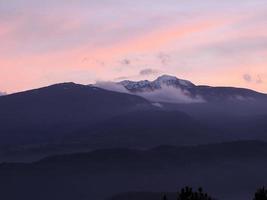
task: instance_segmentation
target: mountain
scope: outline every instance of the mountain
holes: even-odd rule
[[[123,85],[126,89],[132,92],[149,92],[157,90],[162,88],[163,86],[164,85],[173,87],[181,89],[186,89],[195,87],[195,85],[189,81],[176,78],[177,77],[166,75],[165,75],[158,77],[156,80],[152,81],[145,80],[141,81],[137,81],[137,82],[126,80],[119,82],[119,84]]]
[[[213,196],[219,199],[240,200],[249,199],[258,187],[267,184],[266,179],[267,174],[266,169],[267,144],[265,142],[253,141],[238,141],[236,142],[181,147],[171,146],[161,146],[150,149],[133,149],[123,148],[98,150],[86,153],[79,153],[68,155],[60,155],[48,157],[36,162],[30,163],[5,163],[0,165],[0,173],[1,197],[6,200],[13,200],[18,199],[23,196],[24,199],[37,199],[41,200],[50,199],[78,200],[93,199],[97,200],[112,199],[120,200],[127,199],[125,193],[129,192],[128,195],[131,199],[142,199],[145,197],[159,199],[161,198],[160,192],[175,192],[179,188],[189,185],[195,188],[201,186]],[[156,193],[160,195],[156,198]],[[125,195],[116,195],[123,193]],[[152,196],[150,192],[154,192]]]
[[[225,87],[198,86],[189,81],[177,78],[173,76],[163,75],[152,81],[139,81],[135,82],[126,80],[115,84],[122,86],[128,93],[140,96],[152,102],[163,109],[170,110],[176,110],[181,111],[195,118],[206,121],[205,124],[215,120],[218,122],[226,120],[234,122],[244,117],[247,118],[252,118],[267,115],[267,95],[251,90],[243,88]]]
[[[67,135],[76,130],[94,123],[108,119],[121,114],[131,112],[137,110],[145,110],[152,107],[151,103],[140,97],[132,95],[103,90],[103,89],[70,83],[65,83],[61,84],[58,84],[47,87],[0,97],[0,108],[1,112],[0,119],[1,123],[0,130],[0,144],[23,144],[34,143],[53,143],[54,140],[59,141]]]
[[[122,85],[125,89],[131,93],[142,96],[149,100],[157,102],[180,103],[194,103],[217,102],[251,102],[260,101],[262,102],[267,100],[267,95],[251,90],[242,88],[222,87],[198,86],[187,80],[180,79],[173,76],[163,75],[152,81],[145,80],[136,82],[127,80],[120,82],[116,84]]]
[[[146,148],[164,144],[180,145],[197,144],[201,144],[211,142],[221,141],[222,137],[186,114],[177,110],[165,110],[153,105],[152,103],[141,97],[129,94],[109,91],[99,88],[91,86],[87,86],[71,83],[64,83],[5,96],[0,97],[0,108],[1,112],[0,119],[1,123],[0,130],[0,161],[18,160],[20,161],[29,160],[35,160],[45,156],[60,153],[66,153],[103,148],[125,148],[129,147],[136,148]]]
[[[206,87],[209,92],[214,90],[226,96],[231,96],[233,91],[244,92],[258,100],[249,101],[207,101],[200,103],[171,103],[150,101],[136,93],[125,93],[112,91],[93,86],[88,86],[71,83],[64,83],[0,97],[1,122],[0,131],[0,161],[28,161],[35,160],[48,155],[86,151],[101,148],[149,148],[160,145],[192,145],[237,140],[267,140],[266,130],[267,108],[267,101],[259,101],[266,95],[243,89],[234,89],[212,88]],[[158,84],[175,84],[177,88],[201,88],[204,86],[196,86],[190,82],[178,80],[177,78],[165,76],[158,79]],[[173,93],[181,90],[171,86]],[[155,87],[153,90],[162,90]]]
[[[145,83],[141,92],[116,92],[93,86],[88,86],[71,83],[64,83],[0,97],[0,163],[0,184],[2,189],[0,197],[7,200],[12,200],[20,198],[30,199],[75,199],[80,200],[91,199],[100,200],[113,198],[118,199],[126,198],[123,193],[128,192],[129,198],[148,199],[162,191],[173,192],[186,185],[201,186],[220,199],[237,200],[245,199],[260,186],[267,184],[265,179],[266,175],[267,137],[267,104],[264,100],[266,95],[245,89],[233,88],[198,86],[186,81],[182,81],[174,77],[165,76],[158,79],[156,85],[149,86],[147,91]],[[171,102],[153,101],[139,93],[152,93],[156,97],[166,98],[170,94],[176,94],[175,98],[179,98],[180,102]],[[228,98],[237,95],[245,96],[246,100]]]

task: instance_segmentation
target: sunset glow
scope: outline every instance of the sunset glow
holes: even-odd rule
[[[171,74],[181,78],[188,79],[196,84],[223,85],[250,88],[267,94],[267,4],[265,0],[238,0],[234,1],[226,0],[222,1],[206,0],[202,1],[192,0],[171,0],[161,1],[157,0],[137,1],[109,0],[98,1],[92,0],[75,0],[68,1],[58,0],[54,1],[24,0],[12,0],[8,1],[0,0],[0,90],[10,93],[48,85],[55,83],[72,81],[79,83],[88,84],[100,80],[114,81],[126,78],[137,80],[144,79],[152,79],[161,74]],[[139,73],[145,69],[150,69],[153,73]]]

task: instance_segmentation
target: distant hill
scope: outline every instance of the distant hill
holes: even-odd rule
[[[138,165],[142,169],[146,168],[153,169],[168,168],[186,165],[193,163],[219,162],[223,162],[225,160],[256,160],[264,158],[267,156],[267,143],[258,141],[235,141],[237,142],[223,143],[217,143],[205,145],[187,146],[182,147],[168,146],[161,146],[146,150],[141,150],[122,148],[96,150],[89,153],[79,153],[67,155],[60,155],[48,157],[35,163],[39,164],[61,164],[62,167],[72,165],[82,165],[96,163],[102,163],[108,170],[114,163],[116,167],[121,167],[130,170],[136,170]]]
[[[31,200],[36,199],[42,200],[49,199],[54,200],[59,199],[70,200],[74,199],[81,200],[87,199],[102,200],[108,199],[124,200],[126,191],[131,200],[137,200],[135,197],[145,198],[156,197],[155,193],[159,194],[170,191],[175,192],[179,188],[189,185],[195,188],[201,186],[213,196],[223,200],[238,200],[249,199],[258,187],[267,184],[265,177],[267,176],[266,168],[267,166],[267,143],[255,141],[236,142],[195,146],[180,147],[170,146],[163,146],[147,150],[123,149],[109,149],[99,150],[87,153],[81,153],[48,157],[37,162],[25,164],[21,163],[5,163],[0,165],[0,174],[1,198],[8,200],[16,200],[20,197]],[[149,191],[153,192],[151,197],[151,193],[144,191]],[[160,195],[155,199],[160,199]]]

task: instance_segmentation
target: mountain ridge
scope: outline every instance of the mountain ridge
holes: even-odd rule
[[[7,160],[20,157],[18,155],[37,152],[36,157],[58,152],[84,150],[111,147],[137,147],[144,148],[156,146],[161,144],[172,145],[187,145],[208,143],[220,141],[229,141],[239,139],[252,139],[267,140],[266,132],[267,106],[265,99],[258,98],[254,101],[245,101],[241,100],[235,101],[215,101],[216,94],[223,96],[237,92],[234,88],[226,89],[208,88],[209,93],[216,93],[212,97],[213,101],[198,102],[187,97],[183,99],[185,103],[156,103],[133,93],[111,91],[94,86],[89,86],[72,83],[63,83],[0,97],[1,122],[0,131],[0,160]],[[163,81],[168,81],[170,77],[163,77]],[[172,76],[170,83],[177,80]],[[166,93],[158,93],[164,97]],[[170,91],[177,92],[175,88]],[[39,151],[45,153],[38,155]],[[241,91],[246,94],[247,90]],[[178,89],[178,97],[180,94]]]
[[[267,100],[267,94],[261,93],[250,89],[244,88],[222,86],[212,87],[213,86],[197,85],[193,84],[191,81],[180,79],[174,76],[167,75],[163,75],[152,81],[145,80],[137,81],[124,80],[115,84],[123,86],[128,92],[141,96],[149,100],[157,102],[182,103],[202,103],[207,102],[230,101],[251,101],[259,99]],[[164,96],[170,98],[161,98]]]
[[[131,191],[152,191],[156,192],[163,191],[175,191],[179,188],[189,185],[195,187],[203,187],[210,191],[220,199],[242,200],[246,196],[251,195],[259,185],[266,185],[266,167],[267,143],[256,141],[236,141],[236,142],[216,144],[181,147],[174,146],[166,147],[158,147],[151,149],[142,150],[130,149],[103,149],[90,152],[67,155],[56,155],[31,163],[4,163],[0,164],[0,173],[1,177],[0,184],[2,188],[1,194],[10,198],[4,198],[12,200],[18,199],[22,196],[27,199],[39,199],[43,200],[48,199],[62,199],[71,200],[94,199],[99,200],[108,199],[115,196],[119,200],[129,198],[126,196],[118,196],[115,194],[124,194]],[[131,194],[129,199],[138,199],[144,195],[133,198]],[[154,198],[161,198],[160,194]]]

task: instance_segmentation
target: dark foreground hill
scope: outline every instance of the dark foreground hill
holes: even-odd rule
[[[196,187],[202,186],[213,196],[223,200],[242,200],[249,199],[258,187],[267,184],[266,178],[267,174],[266,168],[267,166],[267,144],[263,142],[251,141],[237,142],[185,147],[162,146],[148,150],[120,149],[110,149],[94,151],[90,153],[52,156],[36,162],[28,164],[19,163],[8,164],[8,163],[0,165],[0,183],[1,191],[0,195],[1,199],[10,200],[16,200],[21,198],[31,200],[35,199],[44,200],[56,200],[60,199],[69,200],[83,200],[88,199],[101,200],[108,199],[117,194],[134,191],[134,192],[147,191],[153,192],[174,191],[186,185],[190,185]]]

